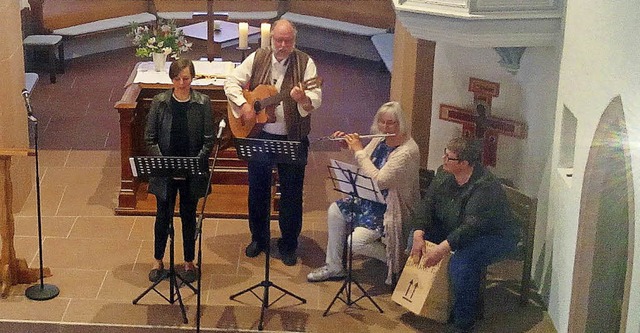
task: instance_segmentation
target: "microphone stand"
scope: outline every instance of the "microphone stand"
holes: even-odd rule
[[[25,290],[25,296],[32,300],[47,300],[52,299],[58,296],[60,291],[55,285],[48,284],[44,284],[43,258],[42,233],[41,199],[39,168],[38,145],[38,120],[33,115],[28,91],[25,89],[22,93],[25,100],[25,105],[27,110],[29,122],[33,123],[34,129],[35,166],[36,176],[36,190],[37,212],[38,239],[39,245],[39,263],[40,283],[37,285],[32,285]]]
[[[226,123],[224,119],[222,119],[219,124],[216,143],[214,148],[213,161],[211,165],[207,188],[204,197],[200,215],[196,227],[196,238],[198,242],[198,247],[197,264],[200,272],[199,272],[197,280],[197,288],[196,325],[196,332],[199,333],[201,326],[201,291],[202,269],[202,227],[207,199],[211,189],[211,182],[215,167],[221,139],[222,131],[226,127]]]

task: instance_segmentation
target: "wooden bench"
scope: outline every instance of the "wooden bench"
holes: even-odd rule
[[[255,25],[264,22],[271,22],[278,17],[280,0],[215,0],[213,4],[213,8],[218,15],[225,15],[229,21],[238,22],[248,22]],[[153,0],[154,8],[154,12],[158,18],[171,19],[187,24],[205,20],[207,8],[207,0],[201,0],[197,1],[191,0]]]
[[[373,45],[371,37],[375,35],[386,33],[395,27],[395,13],[392,1],[386,0],[321,0],[307,1],[287,0],[286,14],[282,15],[298,25],[298,46],[318,49],[370,60],[381,61],[380,56]]]
[[[132,23],[147,24],[154,24],[156,21],[156,16],[150,13],[138,13],[140,14],[128,15],[105,19],[77,25],[53,30],[54,34],[63,36],[64,40],[105,32],[118,31],[122,33],[128,31]]]
[[[117,20],[104,22],[104,24],[114,24],[118,22],[117,18],[145,13],[152,14],[151,10],[152,0],[36,0],[43,1],[42,11],[44,27],[50,31],[84,25],[108,19],[115,19]],[[98,31],[102,23],[94,25],[84,26],[84,29],[91,28]],[[75,30],[76,33],[81,30]]]
[[[39,19],[42,30],[51,33],[62,36],[65,43],[65,55],[70,58],[131,46],[131,41],[125,36],[132,21],[143,24],[154,24],[157,18],[149,11],[152,0],[32,0],[36,5],[31,8],[40,12],[35,15]],[[101,38],[80,38],[83,37],[93,37],[97,35]]]
[[[528,196],[517,189],[503,184],[503,188],[505,192],[515,218],[518,224],[520,232],[516,252],[505,260],[495,263],[486,268],[490,272],[492,267],[496,268],[504,264],[510,265],[514,261],[522,261],[522,268],[519,289],[520,298],[519,302],[521,306],[527,305],[530,299],[531,279],[532,262],[537,210],[537,198]],[[483,317],[484,313],[484,307],[485,289],[495,281],[488,281],[487,275],[493,275],[486,272],[483,275],[482,286],[480,292],[478,304],[478,317]]]
[[[391,72],[393,67],[393,60],[394,38],[394,33],[383,33],[371,37],[372,42],[379,55],[388,71]]]
[[[529,293],[531,286],[531,274],[533,255],[533,251],[536,221],[537,211],[537,198],[531,197],[512,187],[504,185],[503,186],[515,217],[520,227],[520,239],[516,253],[517,259],[523,261],[523,265],[520,289],[520,301],[521,305],[527,305],[529,298]]]
[[[316,49],[374,61],[380,61],[381,59],[371,41],[371,37],[375,35],[386,33],[386,29],[371,27],[353,23],[340,21],[332,19],[287,12],[281,17],[292,22],[296,25],[298,33],[297,44],[298,46]]]

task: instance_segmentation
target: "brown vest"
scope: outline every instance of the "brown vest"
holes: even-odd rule
[[[301,117],[298,110],[296,102],[290,97],[288,92],[297,84],[304,80],[304,75],[309,57],[305,52],[294,49],[288,60],[289,63],[281,86],[280,91],[286,92],[283,101],[283,106],[288,140],[299,141],[310,133],[310,120],[311,116]],[[249,82],[249,89],[252,90],[261,84],[271,85],[271,67],[272,51],[268,49],[260,49],[256,51],[252,69],[251,78]]]

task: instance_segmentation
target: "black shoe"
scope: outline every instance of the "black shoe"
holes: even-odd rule
[[[166,271],[163,269],[153,269],[149,272],[148,279],[149,277],[149,281],[154,282],[154,283],[163,279],[166,277]]]
[[[196,269],[188,269],[190,270],[186,270],[181,273],[182,280],[187,283],[192,283],[196,281],[197,277],[197,273]]]
[[[257,256],[262,252],[264,251],[265,247],[261,245],[256,241],[252,241],[246,248],[245,251],[245,255],[248,257],[252,258]]]
[[[297,262],[297,257],[294,250],[294,252],[288,253],[282,253],[280,254],[282,262],[287,266],[294,266]]]

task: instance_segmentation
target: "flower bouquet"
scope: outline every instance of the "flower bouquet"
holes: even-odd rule
[[[191,49],[192,43],[188,42],[185,37],[182,30],[177,29],[175,22],[171,20],[168,21],[160,20],[157,26],[150,28],[147,26],[141,26],[135,22],[131,24],[131,28],[128,35],[133,39],[133,43],[136,47],[136,51],[135,55],[138,57],[152,57],[154,53],[159,53],[170,56],[175,59],[179,58],[180,54]]]

